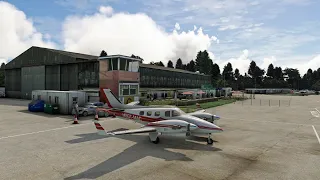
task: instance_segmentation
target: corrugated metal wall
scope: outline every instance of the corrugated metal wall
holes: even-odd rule
[[[6,94],[6,96],[12,98],[20,98],[21,96],[21,69],[8,69],[10,70],[5,70],[5,74],[6,78],[5,84],[6,90],[5,88]]]
[[[45,66],[35,66],[33,67],[25,67],[21,68],[21,98],[26,99],[31,99],[32,90],[45,90]]]
[[[79,63],[78,66],[78,75],[79,81],[78,81],[80,88],[89,87],[99,88],[99,62],[89,62],[87,63]]]
[[[45,80],[46,90],[60,90],[60,65],[56,65],[52,66],[46,66],[45,74],[46,74]]]
[[[61,65],[60,68],[60,73],[61,71],[60,78],[60,90],[66,90],[64,91],[71,90],[78,90],[78,65],[76,64],[69,64],[67,65]]]

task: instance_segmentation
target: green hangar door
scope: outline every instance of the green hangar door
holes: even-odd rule
[[[26,99],[31,99],[32,90],[45,90],[45,66],[35,66],[33,67],[23,67],[21,70],[21,98]]]

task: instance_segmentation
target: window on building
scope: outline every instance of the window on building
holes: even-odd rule
[[[138,72],[139,68],[139,61],[130,61],[129,64],[129,71],[134,72]]]
[[[59,104],[59,97],[55,96],[55,104]]]
[[[170,117],[170,111],[165,111],[165,115],[166,117]]]
[[[155,116],[160,116],[160,112],[158,110],[156,113],[155,111]]]
[[[112,71],[112,59],[108,59],[107,62],[108,67],[108,71]]]
[[[111,70],[118,70],[118,60],[119,59],[116,58],[112,59],[112,65],[113,69]]]
[[[129,95],[129,85],[120,85],[120,94],[123,95]]]
[[[32,98],[32,100],[35,100],[35,95],[33,95]]]
[[[48,100],[50,105],[51,103],[51,96],[50,95]]]
[[[130,95],[136,95],[138,91],[138,85],[130,85]]]
[[[140,111],[139,115],[144,115],[144,111]]]
[[[126,67],[127,63],[126,65],[126,59],[120,58],[120,70],[125,71],[126,71]]]
[[[148,111],[147,114],[147,116],[151,116],[152,115],[152,111]]]
[[[41,100],[41,95],[38,95],[37,98],[37,100]]]

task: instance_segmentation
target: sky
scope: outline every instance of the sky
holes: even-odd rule
[[[137,55],[143,58],[145,63],[161,61],[166,64],[169,60],[175,61],[180,57],[185,64],[195,58],[198,51],[207,50],[213,62],[218,64],[221,69],[229,62],[243,74],[247,72],[249,64],[253,60],[262,68],[266,70],[270,63],[283,68],[289,67],[298,69],[302,75],[310,68],[314,70],[320,67],[320,10],[320,1],[316,0],[148,0],[54,0],[50,1],[36,0],[12,0],[8,1],[0,1],[0,63],[9,61],[16,57],[31,46],[39,46],[95,55],[99,55],[103,49],[109,54]]]

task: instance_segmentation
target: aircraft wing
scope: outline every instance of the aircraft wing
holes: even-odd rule
[[[135,101],[127,104],[128,105],[132,105],[133,106],[139,104],[139,101]]]
[[[189,113],[187,114],[192,114],[201,113],[205,112],[204,108],[203,110],[196,111],[191,113]]]
[[[154,128],[150,127],[143,127],[143,128],[128,130],[113,131],[107,132],[107,134],[114,135],[132,134],[145,133],[151,132],[155,132],[158,131]]]

